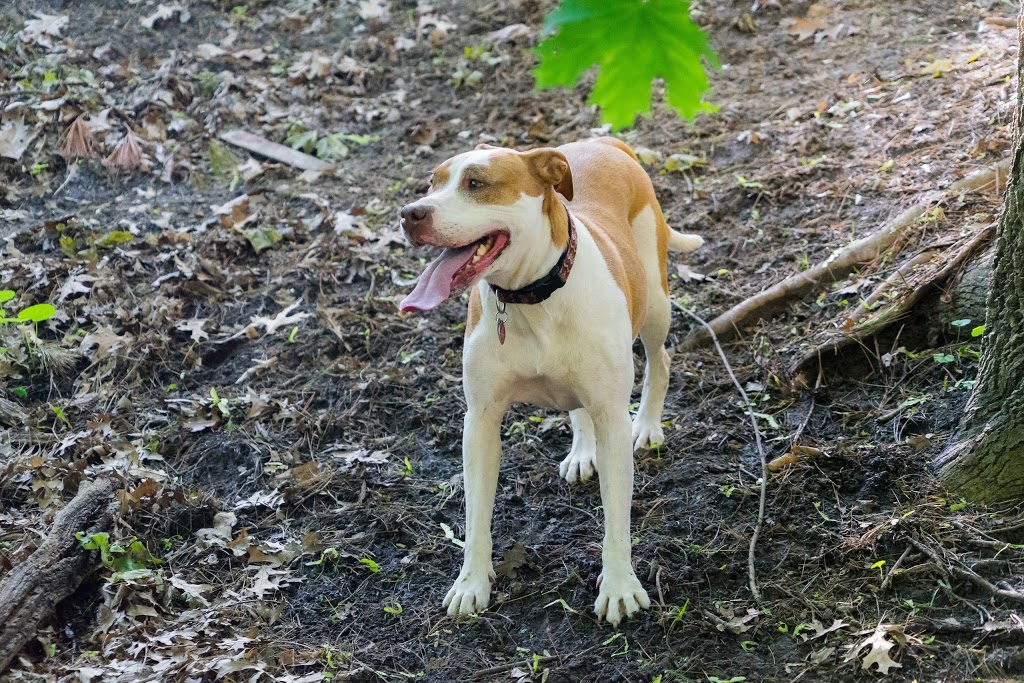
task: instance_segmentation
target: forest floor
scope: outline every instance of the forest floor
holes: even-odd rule
[[[758,518],[760,460],[746,411],[714,349],[674,353],[663,447],[638,454],[633,519],[635,564],[654,605],[616,630],[594,618],[602,519],[597,483],[568,486],[557,473],[572,438],[566,415],[519,406],[507,416],[494,527],[497,579],[490,609],[458,623],[440,605],[461,563],[461,350],[465,303],[453,300],[426,316],[396,311],[427,256],[408,248],[395,222],[398,207],[424,193],[432,166],[482,141],[525,148],[588,137],[600,118],[586,102],[589,80],[573,91],[533,91],[530,51],[551,2],[264,0],[209,2],[14,0],[0,10],[0,287],[16,292],[6,311],[49,301],[58,314],[40,325],[0,324],[0,577],[31,554],[81,481],[112,476],[121,488],[111,541],[126,549],[137,538],[149,552],[113,551],[20,654],[2,680],[467,681],[564,682],[1012,680],[1024,634],[1016,590],[1024,587],[1024,522],[1018,510],[975,507],[945,493],[928,470],[956,422],[977,368],[976,321],[926,330],[909,318],[897,339],[858,347],[812,394],[795,389],[786,367],[802,341],[827,328],[894,266],[885,260],[800,302],[724,348],[753,402],[769,460],[796,449],[804,456],[770,474],[755,567],[764,602],[756,605],[748,585],[747,549]],[[711,76],[717,112],[686,124],[661,107],[621,137],[644,153],[660,200],[673,227],[705,236],[705,247],[670,264],[672,298],[708,319],[882,225],[918,199],[1010,154],[1016,74],[1015,3],[997,0],[807,2],[693,2],[723,66]],[[994,219],[1000,200],[992,190],[957,197],[929,215],[906,252]],[[310,173],[249,155],[217,137],[233,129],[296,145],[337,163],[334,172]],[[98,156],[73,162],[60,152],[92,134]],[[695,326],[677,312],[668,343],[675,347]],[[134,140],[113,157],[134,170],[103,161],[131,130]],[[61,137],[80,113],[90,133]]]

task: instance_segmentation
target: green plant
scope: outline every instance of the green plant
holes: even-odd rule
[[[587,70],[597,65],[600,70],[588,101],[601,107],[603,120],[616,128],[631,126],[638,114],[648,114],[651,109],[651,83],[656,77],[665,80],[665,101],[682,116],[693,119],[698,112],[712,112],[717,108],[701,99],[709,86],[702,59],[717,69],[718,61],[703,31],[690,19],[690,0],[562,0],[562,4],[545,18],[545,28],[549,35],[535,50],[541,62],[534,72],[538,89],[560,86],[574,87]]]
[[[75,537],[80,543],[82,548],[88,550],[99,550],[101,563],[107,568],[117,573],[147,569],[152,566],[160,564],[161,560],[153,557],[139,539],[133,537],[125,541],[111,541],[109,534],[105,532],[89,534],[82,532],[77,532]]]
[[[7,323],[38,323],[43,322],[51,318],[56,314],[56,310],[54,306],[50,304],[36,304],[20,310],[15,318],[7,317],[3,304],[13,299],[16,293],[12,290],[0,290],[0,324]]]

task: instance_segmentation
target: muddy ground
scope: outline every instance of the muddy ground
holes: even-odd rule
[[[582,83],[575,91],[533,92],[530,53],[549,2],[281,2],[209,3],[12,1],[0,8],[0,140],[20,124],[32,136],[17,158],[0,158],[0,288],[17,292],[6,311],[49,301],[58,313],[38,326],[0,324],[5,346],[0,367],[0,576],[28,557],[81,481],[107,475],[121,487],[112,542],[139,539],[149,553],[113,552],[17,657],[4,680],[557,681],[1012,681],[1024,632],[1016,605],[966,578],[963,567],[1009,591],[1024,584],[1021,523],[1017,510],[977,508],[945,493],[927,467],[954,425],[976,370],[975,321],[926,331],[910,320],[895,337],[857,348],[810,393],[795,389],[786,368],[793,352],[895,267],[888,258],[796,305],[725,348],[754,403],[769,460],[801,445],[804,458],[771,474],[755,567],[764,602],[756,604],[748,586],[747,551],[757,518],[760,463],[751,426],[720,358],[710,349],[675,354],[662,448],[637,455],[633,542],[637,572],[656,604],[617,630],[594,620],[602,518],[597,483],[568,486],[556,470],[571,441],[567,416],[518,406],[507,416],[494,530],[498,577],[491,609],[460,623],[439,606],[460,565],[463,528],[460,476],[462,302],[452,301],[430,315],[399,315],[396,306],[428,255],[409,250],[395,224],[396,208],[424,192],[430,167],[481,141],[526,148],[588,137],[601,124]],[[670,262],[672,298],[708,318],[876,229],[920,197],[1008,155],[1015,93],[1015,2],[756,2],[694,2],[723,66],[711,76],[718,112],[686,124],[660,106],[622,139],[650,151],[648,169],[672,226],[705,235],[705,248]],[[999,196],[982,192],[954,198],[922,224],[906,254],[993,218]],[[216,140],[237,128],[333,157],[337,171],[307,175]],[[74,160],[64,135],[79,114],[87,115],[96,156]],[[668,344],[677,345],[694,327],[677,313]],[[136,157],[121,144],[129,129],[140,148]],[[511,41],[490,32],[524,23]]]

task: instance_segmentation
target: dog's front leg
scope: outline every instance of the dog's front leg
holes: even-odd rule
[[[489,603],[491,582],[495,577],[491,556],[492,550],[491,523],[501,455],[500,428],[504,409],[489,409],[477,410],[471,405],[465,417],[463,440],[463,456],[466,517],[466,535],[463,567],[456,581],[445,597],[444,603],[450,615],[467,614],[484,611]]]
[[[595,606],[595,613],[617,627],[621,619],[650,606],[649,597],[637,578],[631,562],[630,514],[634,475],[630,418],[626,407],[601,411],[591,411],[597,438],[597,461],[602,502],[605,518],[605,532],[602,557],[603,567],[599,580],[599,594]]]

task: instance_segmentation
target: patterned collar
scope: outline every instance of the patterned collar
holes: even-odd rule
[[[567,246],[554,266],[545,276],[519,289],[509,290],[498,287],[492,284],[491,287],[501,304],[536,304],[544,301],[565,284],[573,266],[577,244],[577,235],[572,217],[569,213],[568,208],[564,206],[568,221],[568,239]]]

